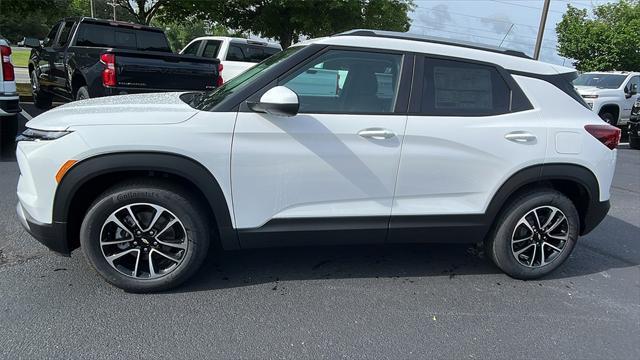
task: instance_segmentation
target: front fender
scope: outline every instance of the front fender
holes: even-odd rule
[[[70,212],[77,194],[81,188],[92,180],[100,176],[122,172],[133,171],[152,171],[170,174],[185,179],[194,185],[204,196],[214,215],[213,221],[216,225],[223,247],[229,249],[239,249],[236,232],[233,228],[230,213],[221,187],[213,174],[206,169],[203,165],[189,158],[175,154],[159,152],[123,152],[94,156],[81,161],[73,166],[65,175],[57,187],[53,210],[53,224],[70,224]]]

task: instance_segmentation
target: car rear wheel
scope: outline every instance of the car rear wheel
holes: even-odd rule
[[[89,93],[88,88],[87,86],[83,86],[79,88],[76,93],[76,100],[80,100],[89,99],[90,97]]]
[[[579,220],[578,213],[572,201],[562,194],[549,188],[530,192],[518,197],[508,204],[498,219],[493,233],[485,244],[487,253],[497,266],[510,276],[519,279],[534,279],[545,275],[551,272],[561,265],[568,257],[573,249],[579,234]]]
[[[192,276],[202,263],[207,253],[209,245],[209,233],[205,216],[206,212],[196,197],[177,186],[165,182],[144,181],[122,183],[104,192],[90,208],[81,226],[80,240],[85,256],[99,274],[112,284],[129,292],[147,292],[164,290],[177,286]]]
[[[640,137],[635,137],[629,136],[629,144],[630,148],[635,149],[640,149]]]
[[[50,108],[52,104],[53,97],[42,90],[39,83],[35,70],[31,72],[30,81],[31,85],[34,104],[37,108],[46,110]]]

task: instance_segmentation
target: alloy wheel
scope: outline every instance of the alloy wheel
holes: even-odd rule
[[[526,213],[517,223],[513,232],[511,240],[511,250],[513,255],[520,264],[528,267],[537,268],[544,266],[556,260],[563,251],[567,243],[569,234],[569,223],[567,218],[561,210],[552,206],[540,206]]]
[[[32,91],[32,94],[35,94],[39,92],[39,84],[35,71],[33,71],[31,76],[30,79]]]
[[[100,246],[105,260],[116,270],[124,275],[138,279],[154,279],[167,275],[176,269],[184,259],[189,249],[187,233],[183,224],[178,217],[162,206],[149,203],[136,203],[121,207],[109,215],[102,226],[100,234]]]

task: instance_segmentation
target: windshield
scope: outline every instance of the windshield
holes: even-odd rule
[[[199,95],[194,97],[190,104],[193,107],[199,110],[208,110],[222,101],[230,95],[238,91],[246,86],[261,73],[292,55],[301,49],[302,46],[291,47],[270,57],[225,83],[220,87],[214,90]]]
[[[608,89],[615,89],[620,87],[627,76],[626,75],[612,74],[581,74],[572,82],[576,86],[591,86],[599,88]]]

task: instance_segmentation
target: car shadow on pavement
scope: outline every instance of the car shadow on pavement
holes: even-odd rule
[[[452,279],[458,276],[502,273],[484,255],[481,247],[474,245],[446,244],[411,244],[405,245],[344,246],[264,249],[233,251],[212,253],[205,264],[191,280],[171,292],[187,292],[239,287],[268,283],[277,288],[280,281],[367,278],[398,278],[412,283],[414,277],[447,277]],[[593,274],[613,269],[640,265],[640,242],[636,239],[640,229],[633,225],[608,215],[602,226],[587,237],[580,239],[574,252],[564,265],[548,276],[534,281],[541,282]]]
[[[474,274],[495,273],[500,271],[483,258],[482,252],[473,245],[410,245],[338,246],[289,248],[260,249],[233,251],[212,254],[199,272],[189,282],[173,291],[178,292],[203,291],[221,288],[231,288],[266,283],[277,283],[281,281],[362,278],[407,278],[427,276],[447,276],[451,278],[465,274]]]

